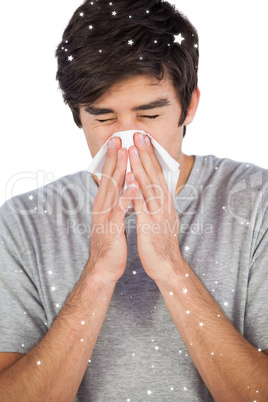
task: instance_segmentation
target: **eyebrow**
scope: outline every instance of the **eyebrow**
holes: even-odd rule
[[[141,105],[133,108],[132,111],[139,111],[150,110],[156,108],[168,106],[171,102],[167,99],[163,98],[164,99],[158,99],[148,104]],[[94,106],[89,106],[85,108],[85,111],[91,114],[96,116],[101,115],[114,113],[115,112],[111,109],[105,108],[101,108]]]

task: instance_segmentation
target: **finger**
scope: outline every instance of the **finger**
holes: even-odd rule
[[[123,193],[119,199],[117,204],[113,211],[112,215],[111,216],[111,221],[115,223],[116,224],[120,225],[131,202],[137,193],[138,191],[139,186],[137,181],[133,181],[126,189]]]
[[[151,183],[157,186],[158,185],[166,192],[168,191],[168,187],[165,179],[162,167],[159,161],[156,156],[155,152],[152,145],[150,137],[147,135],[143,135],[137,132],[134,136],[134,143],[138,150],[141,162],[144,169],[146,173],[150,179]],[[141,137],[142,141],[139,140]]]
[[[110,182],[110,184],[107,188],[105,199],[103,206],[103,212],[106,213],[114,209],[122,192],[123,183],[125,178],[125,174],[127,167],[127,162],[128,156],[126,148],[120,148],[118,152],[118,156],[116,168]]]
[[[159,200],[161,208],[161,214],[164,213],[170,212],[170,207],[172,210],[173,199],[170,191],[161,165],[157,157],[157,151],[152,144],[151,139],[148,135],[144,135],[144,144],[139,144],[137,132],[134,137],[134,142],[139,152],[141,162],[145,171],[149,177],[151,181],[157,199]]]
[[[95,198],[94,205],[94,209],[97,211],[102,211],[105,200],[108,187],[111,186],[111,179],[113,175],[116,168],[118,156],[118,150],[121,146],[121,138],[115,137],[109,141],[108,146],[107,155],[102,172],[101,180],[97,194]]]
[[[160,207],[161,205],[158,200],[158,194],[159,190],[161,191],[162,187],[158,184],[159,185],[152,184],[142,165],[137,148],[135,146],[131,146],[129,149],[130,162],[132,167],[133,172],[135,177],[138,182],[143,194],[143,198],[145,199],[148,209],[152,214],[160,212]]]
[[[142,214],[150,215],[150,213],[148,209],[142,193],[140,187],[139,188],[136,194],[132,200],[133,205],[137,216]],[[134,173],[130,172],[126,175],[126,181],[128,186],[132,184],[131,183],[135,181]]]

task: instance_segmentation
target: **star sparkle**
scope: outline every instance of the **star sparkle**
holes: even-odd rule
[[[191,247],[187,246],[185,247],[185,251],[189,251],[191,249],[189,248]]]
[[[186,293],[184,294],[188,293],[188,289],[186,288],[184,288],[183,291],[183,293]]]
[[[204,325],[203,322],[199,323],[200,328],[201,327],[205,326]]]
[[[178,35],[174,35],[175,41],[174,39],[174,43],[179,43],[181,46],[182,41],[186,39],[184,38],[183,38],[181,33]]]
[[[69,56],[68,59],[69,61],[73,61],[74,57],[73,59],[73,56]]]
[[[113,11],[112,14],[114,16],[116,16],[117,12],[116,14],[116,11]]]
[[[82,11],[79,15],[81,16],[79,17],[83,17],[84,15],[84,13]]]
[[[29,197],[29,201],[30,199],[32,201],[34,198],[31,194]]]
[[[128,45],[131,45],[132,46],[134,42],[132,41],[134,40],[128,40]]]
[[[93,26],[91,25],[89,25],[89,29],[92,30],[93,28]]]
[[[147,390],[147,395],[151,395],[152,393],[152,391],[151,390]]]

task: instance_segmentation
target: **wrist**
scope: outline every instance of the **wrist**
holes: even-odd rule
[[[175,283],[173,282],[178,280],[176,279],[181,279],[191,272],[191,269],[183,258],[181,254],[179,253],[176,260],[171,263],[167,264],[165,270],[162,270],[162,275],[158,277],[155,281],[158,287],[171,287],[169,286]]]
[[[103,271],[98,265],[97,263],[93,264],[92,263],[88,263],[86,267],[82,276],[83,276],[86,282],[90,282],[95,281],[97,285],[102,286],[114,287],[116,285],[117,279]]]

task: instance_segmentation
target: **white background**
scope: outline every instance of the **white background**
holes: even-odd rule
[[[72,118],[71,111],[64,104],[55,78],[56,68],[55,50],[61,39],[63,31],[76,8],[83,2],[79,0],[47,0],[43,2],[13,0],[12,5],[7,1],[1,1],[0,9],[1,21],[1,70],[0,169],[0,205],[11,196],[31,190],[67,174],[86,169],[91,158],[83,132],[77,128]],[[250,162],[268,169],[267,146],[268,71],[267,40],[267,3],[263,0],[248,1],[236,0],[217,1],[213,0],[172,0],[179,10],[183,11],[197,28],[200,38],[200,54],[199,85],[201,92],[200,106],[194,121],[189,127],[183,146],[184,152],[188,154],[209,154]]]

